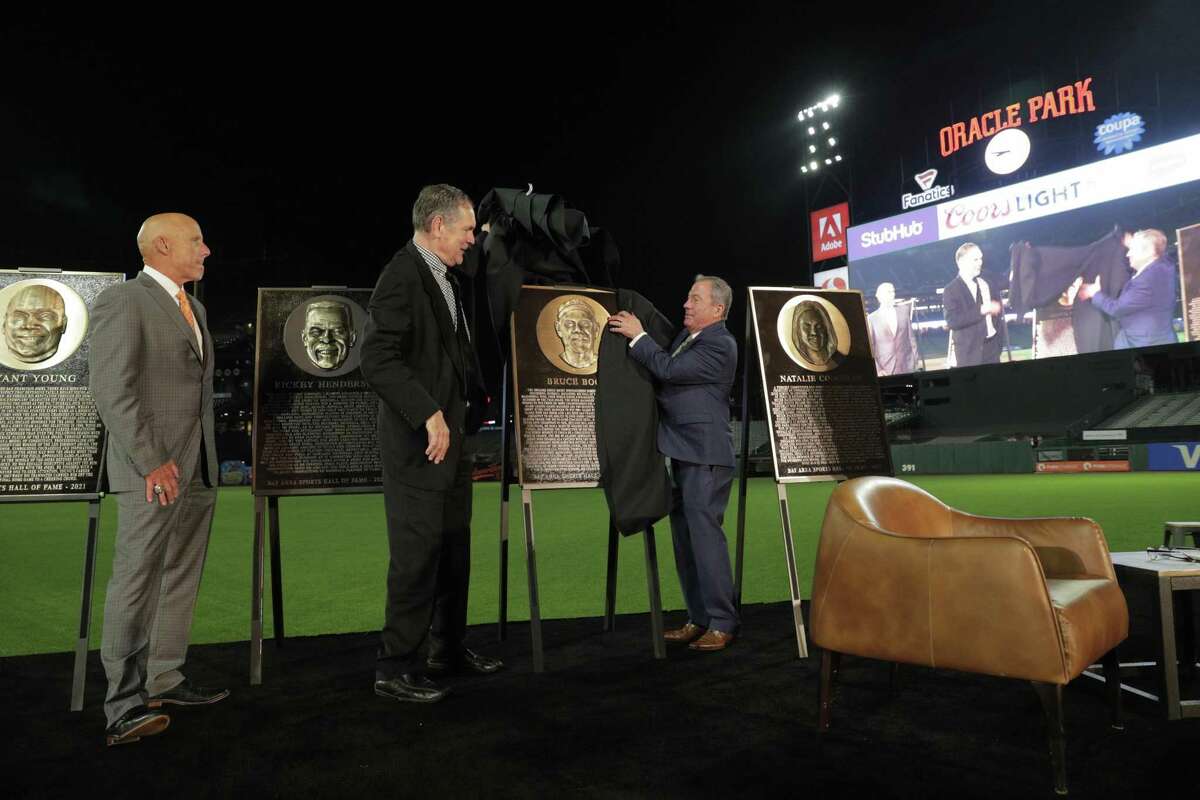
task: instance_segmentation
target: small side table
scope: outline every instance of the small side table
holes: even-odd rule
[[[1195,666],[1195,655],[1190,596],[1183,617],[1186,626],[1181,647],[1177,647],[1174,593],[1200,590],[1200,564],[1164,557],[1151,560],[1146,551],[1111,553],[1111,559],[1121,584],[1145,586],[1156,593],[1159,624],[1157,635],[1156,669],[1161,692],[1158,697],[1136,690],[1139,695],[1153,698],[1164,704],[1167,718],[1171,720],[1200,716],[1200,700],[1181,700],[1180,694],[1179,666],[1191,672]],[[1185,662],[1180,665],[1178,653],[1182,648]]]
[[[1200,547],[1200,521],[1167,521],[1164,525],[1164,546],[1175,547]],[[1186,541],[1187,537],[1191,537],[1191,543]]]

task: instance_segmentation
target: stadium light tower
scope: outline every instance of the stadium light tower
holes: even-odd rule
[[[837,131],[838,113],[842,105],[842,97],[835,93],[799,111],[797,116],[803,127],[804,133],[803,161],[801,167],[801,174],[820,173],[823,167],[829,167],[844,160],[840,145],[840,135]]]
[[[812,213],[814,208],[822,208],[841,202],[850,202],[849,157],[844,150],[842,125],[846,103],[840,93],[835,92],[799,111],[797,117],[800,124],[801,156],[800,169],[804,203],[804,224],[808,229],[808,240],[813,242]],[[805,246],[810,281],[818,258],[812,248]],[[833,258],[845,258],[840,255],[820,257],[826,262]]]

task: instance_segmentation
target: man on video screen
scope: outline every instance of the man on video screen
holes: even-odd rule
[[[885,281],[877,287],[876,296],[880,307],[868,315],[868,331],[878,376],[909,373],[918,370],[919,356],[911,320],[912,301],[896,304],[894,284]]]
[[[1114,342],[1114,349],[1121,349],[1175,343],[1177,339],[1172,322],[1176,310],[1175,269],[1164,256],[1168,240],[1162,231],[1154,229],[1136,231],[1127,241],[1127,258],[1135,274],[1114,297],[1104,292],[1099,275],[1093,283],[1081,285],[1077,294],[1078,299],[1091,301],[1092,305],[1118,321],[1120,329]]]
[[[981,277],[983,254],[976,244],[968,242],[959,247],[955,255],[959,274],[943,289],[943,307],[957,366],[967,366],[1000,362],[1001,339],[998,328],[998,319],[1002,309],[997,293],[987,280]]]

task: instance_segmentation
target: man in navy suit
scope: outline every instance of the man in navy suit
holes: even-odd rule
[[[639,319],[623,310],[610,318],[610,328],[630,339],[631,356],[650,371],[659,382],[658,397],[661,413],[656,442],[661,453],[671,459],[674,494],[670,517],[677,569],[690,619],[683,627],[665,632],[667,641],[686,643],[697,651],[723,650],[731,644],[740,624],[735,605],[727,541],[721,526],[732,483],[734,460],[728,401],[737,363],[737,343],[723,323],[732,301],[732,289],[723,279],[697,274],[684,305],[684,327],[667,352],[646,335]]]
[[[1135,274],[1121,289],[1117,297],[1111,297],[1102,290],[1099,275],[1094,283],[1082,285],[1077,294],[1078,299],[1091,301],[1093,305],[1118,321],[1120,328],[1114,343],[1115,349],[1120,349],[1178,342],[1172,323],[1176,309],[1175,270],[1169,261],[1163,257],[1167,243],[1166,237],[1160,230],[1146,229],[1137,232],[1129,238],[1127,257]]]

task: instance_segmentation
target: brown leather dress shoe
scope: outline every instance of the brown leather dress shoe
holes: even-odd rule
[[[700,637],[705,633],[705,629],[689,621],[680,628],[664,631],[664,640],[668,642],[681,643],[688,643]]]
[[[702,636],[689,644],[689,648],[698,651],[716,651],[725,649],[732,644],[735,636],[731,633],[725,633],[714,629],[710,629]]]

